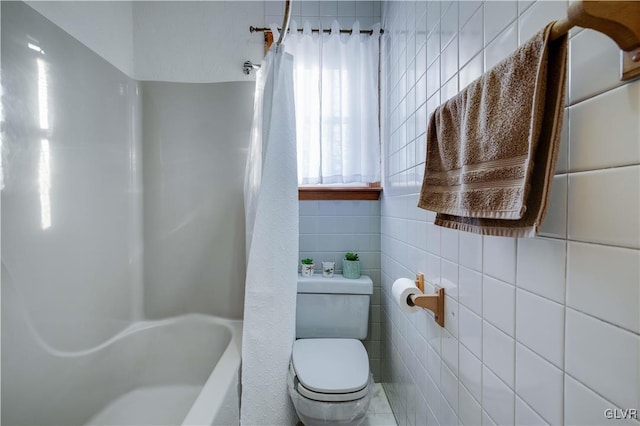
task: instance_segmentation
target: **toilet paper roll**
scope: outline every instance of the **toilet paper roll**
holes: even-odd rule
[[[402,311],[406,313],[412,313],[418,311],[420,308],[416,306],[412,306],[408,304],[407,299],[410,295],[418,295],[423,294],[415,285],[414,281],[407,278],[398,278],[394,283],[392,287],[392,295],[393,297],[399,305]]]

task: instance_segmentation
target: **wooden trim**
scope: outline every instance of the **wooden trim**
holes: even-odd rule
[[[379,200],[382,189],[379,182],[378,182],[367,185],[367,187],[324,187],[320,186],[300,187],[298,189],[299,200]]]

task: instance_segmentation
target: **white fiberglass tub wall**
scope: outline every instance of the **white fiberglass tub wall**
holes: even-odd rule
[[[240,325],[203,315],[189,315],[149,322],[143,320],[143,259],[142,134],[140,85],[22,2],[1,2],[2,15],[2,254],[2,424],[21,425],[54,424],[77,425],[108,416],[132,398],[150,395],[140,389],[151,390],[155,397],[178,390],[184,403],[175,409],[167,422],[186,416],[192,424],[206,424],[220,418],[213,408],[220,405],[223,425],[238,421],[237,386],[233,384],[239,362],[234,343]],[[209,281],[210,286],[235,286],[221,278]],[[182,303],[170,315],[195,311]],[[192,283],[175,281],[173,287],[186,291]],[[145,423],[140,418],[119,419],[117,423]],[[169,405],[156,402],[149,416],[162,415],[156,407]],[[237,140],[248,140],[248,122],[246,135],[238,131]],[[180,255],[195,257],[186,250]],[[243,197],[238,190],[238,206]]]
[[[20,2],[2,2],[2,183],[2,261],[19,289],[34,325],[45,340],[60,350],[78,350],[99,344],[129,325],[134,319],[142,283],[141,167],[140,154],[141,147],[138,84],[27,6]],[[3,355],[6,348],[3,308]]]

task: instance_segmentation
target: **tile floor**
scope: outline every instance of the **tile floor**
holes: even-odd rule
[[[367,416],[361,425],[362,426],[395,426],[397,425],[389,403],[381,383],[376,383],[374,386],[374,392],[368,411]]]

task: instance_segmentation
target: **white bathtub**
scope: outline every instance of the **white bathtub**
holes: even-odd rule
[[[215,366],[183,421],[182,425],[239,425],[240,415],[240,377],[242,330],[242,321],[217,320],[231,331],[231,339],[225,350]]]
[[[239,379],[241,332],[242,322],[226,320],[204,315],[190,315],[163,320],[135,323],[110,343],[115,347],[120,346],[125,353],[116,350],[111,353],[115,360],[109,364],[116,364],[125,359],[127,364],[142,366],[132,370],[132,379],[138,384],[134,389],[118,396],[89,420],[86,424],[152,425],[163,424],[204,425],[234,425],[239,423]],[[146,341],[139,352],[132,353],[131,346],[142,347],[134,341]]]
[[[10,365],[3,365],[2,414],[3,424],[23,424],[38,425],[63,424],[67,425],[86,424],[153,425],[168,424],[201,425],[239,425],[239,378],[242,321],[224,319],[203,315],[188,315],[156,321],[137,322],[97,347],[77,352],[58,352],[39,339],[20,339],[22,353],[29,355],[6,360]]]

